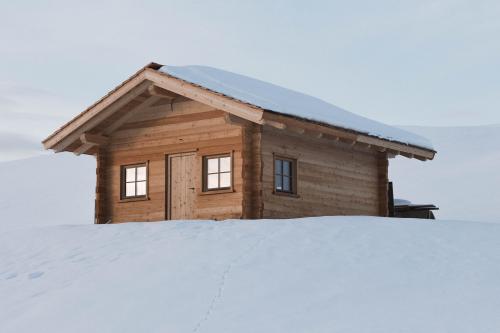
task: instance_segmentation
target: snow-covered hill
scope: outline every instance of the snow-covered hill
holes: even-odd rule
[[[404,128],[431,139],[438,153],[434,161],[422,162],[399,157],[390,161],[390,176],[394,183],[395,196],[407,199],[415,203],[433,203],[441,207],[437,214],[437,218],[448,219],[473,220],[500,222],[500,156],[500,124],[490,126],[464,127],[406,127]]]
[[[93,223],[93,217],[95,190],[95,158],[87,156],[75,156],[71,154],[65,153],[61,154],[53,154],[0,163],[0,173],[2,177],[0,189],[0,231],[7,229],[33,225],[37,226],[45,225]]]
[[[0,232],[0,333],[45,332],[100,333],[153,332],[283,332],[320,333],[455,332],[488,333],[497,332],[500,326],[500,224],[472,222],[406,220],[360,217],[327,217],[297,220],[261,221],[129,223],[120,225],[52,226]]]
[[[500,326],[500,223],[402,220],[362,217],[331,217],[276,221],[182,222],[136,223],[117,225],[93,225],[95,161],[92,157],[52,154],[22,160],[0,163],[0,172],[3,176],[0,188],[0,332],[259,332],[496,332]],[[435,161],[423,163],[402,159],[391,160],[391,177],[395,182],[396,195],[417,202],[434,202],[442,208],[437,217],[467,218],[474,220],[500,221],[498,188],[500,184],[499,126],[475,128],[410,128],[432,139],[440,154]]]

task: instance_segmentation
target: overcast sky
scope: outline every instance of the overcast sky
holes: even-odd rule
[[[391,124],[431,125],[450,126],[500,123],[500,1],[316,1],[33,1],[0,1],[0,140],[8,133],[36,142],[82,110],[141,67],[151,61],[174,65],[197,64],[213,66],[251,76],[316,96],[353,112]],[[22,146],[29,146],[25,139]]]

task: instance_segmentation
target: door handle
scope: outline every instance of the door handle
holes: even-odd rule
[[[194,190],[195,190],[195,187],[191,187],[187,189]]]

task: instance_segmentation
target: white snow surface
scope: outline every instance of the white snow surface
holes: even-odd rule
[[[45,332],[99,333],[174,332],[260,332],[315,333],[460,332],[486,333],[497,332],[500,325],[500,225],[493,223],[409,220],[362,217],[324,217],[291,220],[131,223],[116,225],[74,225],[35,227],[0,232],[0,333]]]
[[[388,140],[421,147],[428,149],[433,149],[431,142],[422,136],[354,114],[317,98],[249,77],[215,68],[203,66],[163,66],[159,70],[164,73],[238,100],[268,110],[298,117],[356,131]]]
[[[63,153],[0,163],[0,173],[6,175],[0,187],[0,333],[45,332],[315,332],[403,332],[407,333],[434,332],[496,332],[500,326],[500,223],[441,221],[363,217],[326,217],[289,220],[132,223],[116,225],[92,225],[95,184],[95,159]],[[415,202],[439,204],[438,216],[500,221],[498,213],[499,151],[495,145],[499,137],[498,126],[474,128],[422,128],[417,130],[434,138],[442,152],[432,163],[393,164],[407,159],[390,160],[396,194]]]
[[[96,164],[94,156],[76,156],[70,153],[61,153],[40,156],[0,163],[0,174],[4,176],[1,182],[0,191],[0,232],[7,229],[22,228],[31,225],[68,224],[93,224],[95,189],[95,170]]]

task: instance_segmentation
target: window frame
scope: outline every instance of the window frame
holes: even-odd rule
[[[297,158],[292,157],[273,153],[273,194],[294,197],[298,197],[297,174]],[[290,176],[289,174],[290,182],[290,187],[291,187],[290,191],[280,190],[276,189],[276,176],[277,178],[276,161],[278,160],[290,162]],[[284,177],[283,172],[283,166],[280,174],[282,182],[282,188],[283,186],[283,181]]]
[[[126,165],[120,166],[120,201],[131,201],[148,200],[149,188],[149,161],[145,162],[137,163]],[[135,183],[135,193],[137,193],[137,182],[145,182],[146,189],[144,195],[140,195],[128,196],[126,194],[126,183]],[[141,167],[145,167],[146,171],[146,179],[143,181],[137,181],[137,169]],[[135,180],[131,182],[127,182],[126,175],[127,169],[132,169],[130,168],[135,168]]]
[[[222,193],[233,192],[233,186],[234,182],[233,175],[234,168],[233,165],[234,161],[233,156],[233,152],[219,154],[207,155],[202,156],[202,184],[201,188],[202,190],[202,194],[211,194]],[[219,187],[208,189],[208,175],[209,177],[208,168],[208,159],[218,159],[218,173],[210,173],[218,175],[218,183]],[[230,157],[230,168],[228,172],[220,172],[220,159],[225,157]],[[220,177],[221,173],[229,173],[230,177],[229,176],[230,184],[228,187],[220,187]]]

